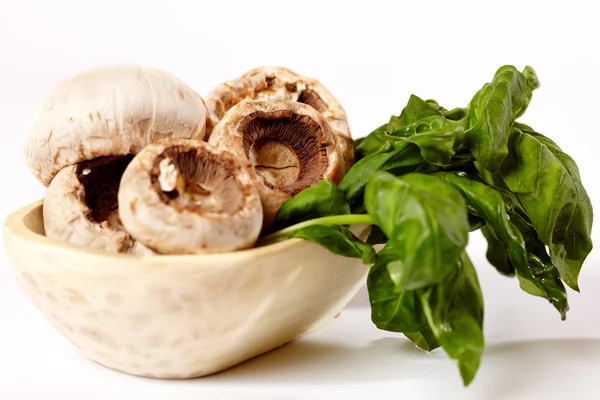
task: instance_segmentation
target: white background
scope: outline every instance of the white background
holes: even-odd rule
[[[56,82],[90,67],[136,62],[173,72],[202,95],[219,82],[236,77],[248,69],[264,65],[283,65],[321,81],[345,106],[355,138],[363,136],[401,110],[411,92],[425,98],[434,98],[447,108],[465,105],[482,84],[490,80],[499,65],[534,66],[542,83],[523,120],[551,138],[576,159],[595,208],[600,209],[598,170],[600,67],[600,9],[595,1],[403,1],[209,1],[22,1],[0,0],[0,171],[1,175],[0,218],[43,195],[45,191],[24,166],[22,148],[24,128],[34,106]],[[51,332],[17,287],[1,253],[0,264],[0,399],[12,399],[30,392],[40,368],[69,371],[69,364],[61,364],[60,355],[71,356],[71,349]],[[544,327],[553,326],[556,315],[546,305],[538,311],[539,301],[519,292],[514,282],[499,277],[484,261],[481,237],[473,236],[469,249],[478,265],[488,309],[487,319],[502,318],[502,297],[517,299],[538,323],[532,325],[532,336],[547,334]],[[560,335],[577,333],[600,338],[600,323],[592,318],[593,304],[600,304],[600,291],[591,290],[599,278],[598,259],[592,254],[581,276],[582,295],[572,294],[571,322],[561,324]],[[45,351],[39,342],[62,346],[59,353]],[[25,341],[35,341],[40,352],[35,354]],[[364,292],[351,304],[366,305]],[[116,378],[126,394],[131,387]],[[39,360],[56,355],[56,362]],[[355,367],[343,363],[336,367],[351,369]],[[54,398],[51,391],[39,398]]]

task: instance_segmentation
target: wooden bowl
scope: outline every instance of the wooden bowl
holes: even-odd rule
[[[329,321],[351,300],[365,280],[368,269],[360,260],[335,255],[315,244],[299,239],[293,239],[267,246],[230,253],[210,255],[158,256],[137,257],[132,255],[110,254],[77,247],[48,239],[44,234],[41,200],[12,213],[4,223],[4,241],[7,255],[17,280],[32,301],[50,323],[89,358],[109,368],[137,376],[178,379],[200,377],[217,372],[282,345],[321,327]],[[353,230],[364,240],[370,227],[360,226]]]

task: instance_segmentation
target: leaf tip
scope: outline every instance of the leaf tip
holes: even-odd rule
[[[578,293],[580,293],[580,289],[577,278],[569,279],[564,279],[563,277],[563,281],[573,290]]]
[[[460,373],[463,383],[463,387],[468,387],[472,382],[476,374],[476,372],[475,371],[471,371],[465,368],[460,368]]]
[[[558,311],[560,315],[561,321],[565,321],[567,317],[567,312],[569,311],[569,307],[568,304],[563,304],[562,306],[556,305],[555,306],[555,307]]]
[[[469,386],[477,374],[480,366],[482,354],[482,350],[476,349],[469,349],[464,352],[458,359],[458,363],[459,371],[465,387]]]
[[[532,85],[535,89],[536,89],[540,87],[540,82],[535,71],[533,67],[526,65],[522,73]]]

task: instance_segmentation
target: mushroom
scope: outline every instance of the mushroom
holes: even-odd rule
[[[322,114],[330,126],[343,158],[345,172],[354,164],[354,142],[351,135],[346,114],[342,106],[324,86],[316,80],[299,74],[285,67],[260,67],[248,71],[241,76],[233,80],[219,84],[205,96],[209,119],[207,123],[207,134],[209,138],[213,129],[231,107],[245,100],[295,101],[309,105]]]
[[[148,255],[154,252],[135,241],[124,229],[118,214],[117,192],[120,178],[125,168],[131,160],[132,156],[123,157],[105,157],[84,162],[63,168],[54,178],[49,187],[44,201],[43,212],[45,232],[47,237],[77,245],[95,248],[110,252],[129,253],[139,255]]]
[[[216,147],[228,149],[241,159],[246,159],[251,162],[258,176],[256,183],[262,202],[264,215],[263,232],[268,231],[282,203],[299,192],[323,179],[329,179],[338,184],[343,174],[343,163],[330,128],[322,114],[306,104],[295,102],[245,101],[232,107],[214,129],[208,142]]]
[[[225,252],[252,247],[260,234],[263,216],[261,202],[255,185],[256,177],[248,161],[237,158],[226,149],[218,149],[202,141],[194,140],[172,139],[157,142],[149,145],[135,156],[123,174],[118,195],[119,213],[127,231],[140,242],[159,253],[168,254],[210,253]]]
[[[89,70],[60,82],[45,96],[35,111],[26,132],[25,152],[27,165],[38,180],[49,187],[44,207],[44,223],[48,237],[105,250],[138,253],[138,247],[118,221],[117,196],[120,177],[128,162],[146,145],[162,138],[174,137],[203,139],[205,134],[206,108],[201,97],[184,83],[168,73],[141,66],[114,66]]]
[[[25,148],[27,165],[38,180],[47,187],[55,175],[65,167],[104,156],[112,157],[138,153],[146,144],[168,137],[203,139],[205,135],[206,109],[203,99],[184,83],[172,75],[155,69],[138,66],[113,66],[88,70],[60,82],[44,97],[34,112],[26,132]]]

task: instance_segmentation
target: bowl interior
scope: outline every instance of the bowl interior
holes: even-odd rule
[[[34,207],[28,212],[24,214],[22,220],[25,227],[35,234],[45,236],[45,231],[43,217],[43,202],[39,200],[39,206]]]
[[[5,233],[18,237],[22,240],[35,242],[43,246],[52,246],[63,251],[114,258],[142,258],[146,260],[178,261],[185,259],[196,258],[242,257],[256,257],[263,256],[269,253],[283,251],[306,241],[298,238],[293,238],[267,245],[224,253],[205,254],[161,255],[142,256],[118,253],[110,253],[95,249],[72,245],[72,244],[51,239],[45,236],[43,213],[43,200],[38,200],[12,213],[6,218],[4,226]],[[358,225],[350,227],[353,233],[361,240],[366,240],[371,230],[370,225]]]

